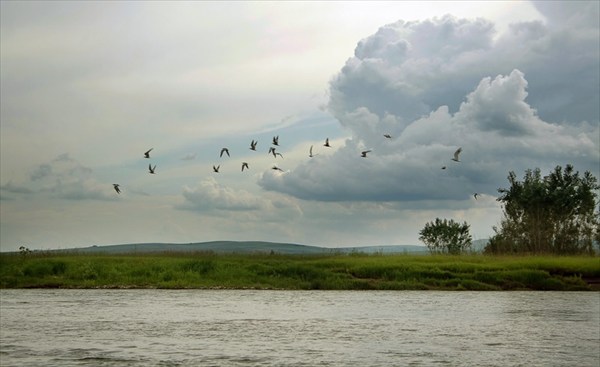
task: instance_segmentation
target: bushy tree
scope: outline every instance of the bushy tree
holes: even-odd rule
[[[539,169],[527,170],[522,181],[518,180],[514,172],[510,172],[508,178],[511,188],[498,190],[501,195],[497,200],[503,204],[504,217],[499,228],[494,228],[495,234],[486,248],[486,252],[499,253],[544,253],[565,254],[592,253],[594,237],[598,236],[599,214],[595,212],[598,186],[596,178],[587,170],[581,177],[574,169],[572,165],[567,165],[564,169],[558,165],[548,176],[542,177]]]
[[[472,238],[469,232],[470,226],[465,222],[461,224],[452,220],[436,218],[434,222],[426,223],[425,227],[420,232],[419,240],[425,243],[431,253],[438,253],[459,254],[464,252],[470,248],[472,242]]]

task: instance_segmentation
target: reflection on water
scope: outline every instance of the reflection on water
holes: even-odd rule
[[[278,366],[427,366],[434,365],[465,366],[600,366],[600,294],[587,292],[468,292],[296,291],[175,290],[0,290],[0,366],[7,366]]]

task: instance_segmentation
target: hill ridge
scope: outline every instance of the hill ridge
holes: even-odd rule
[[[227,253],[268,253],[291,254],[311,254],[344,253],[360,252],[369,253],[418,253],[427,251],[426,246],[412,245],[393,245],[338,247],[334,248],[292,243],[284,243],[264,241],[242,241],[219,240],[215,241],[180,243],[154,242],[101,245],[49,251],[56,251],[90,253],[146,253],[169,252],[204,252]]]

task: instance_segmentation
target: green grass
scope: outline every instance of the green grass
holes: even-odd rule
[[[600,257],[566,257],[536,256],[510,257],[475,255],[469,256],[415,255],[367,255],[363,254],[341,255],[252,255],[199,253],[193,254],[170,253],[162,254],[87,255],[79,254],[31,254],[0,254],[0,288],[163,288],[174,289],[183,288],[290,289],[375,290],[598,290],[597,286],[589,285],[587,280],[600,278]]]

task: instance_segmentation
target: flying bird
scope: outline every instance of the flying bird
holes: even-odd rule
[[[249,169],[249,167],[248,163],[244,162],[242,164],[241,170],[243,173],[244,169],[244,168]]]
[[[388,139],[391,139],[393,137],[389,134],[384,134],[383,136]]]
[[[441,169],[444,170],[448,167],[445,166],[442,166]]]
[[[215,173],[219,173],[219,171],[220,165],[216,166],[213,165],[213,170]]]
[[[326,147],[331,147],[329,143],[329,139],[327,137],[324,145]]]
[[[121,185],[117,184],[113,184],[113,186],[115,190],[118,193],[116,194],[120,194],[121,192],[119,186]]]
[[[276,153],[276,148],[272,147],[270,147],[268,154],[271,154],[272,153],[275,158],[279,155],[280,156],[283,158],[283,155],[281,153],[277,152]]]
[[[149,164],[149,173],[151,174],[155,174],[156,164],[153,168],[151,165],[152,164]]]
[[[279,145],[278,140],[279,140],[279,136],[274,136],[272,140],[272,144],[277,146]]]
[[[477,199],[477,198],[479,195],[479,193],[474,193],[473,195],[475,199],[476,201]]]
[[[250,150],[252,150],[256,151],[256,149],[257,141],[253,140],[252,141],[250,145]]]
[[[309,152],[309,157],[311,157],[311,158],[315,156],[314,154],[313,156],[313,145],[311,145]]]
[[[229,158],[230,156],[230,154],[228,148],[222,148],[221,152],[220,153],[220,157],[224,156],[223,155],[223,153],[226,153]]]
[[[455,152],[453,157],[452,160],[458,162],[460,162],[459,157],[460,153],[462,152],[462,148],[460,146]]]
[[[144,153],[144,158],[150,158],[150,152],[154,149],[152,148],[150,149]]]
[[[371,150],[365,150],[367,151],[362,151],[361,153],[361,157],[365,157],[365,158],[367,157],[367,153],[371,152]]]
[[[272,169],[274,170],[278,170],[282,172],[284,171],[280,168],[276,166],[273,166]]]

